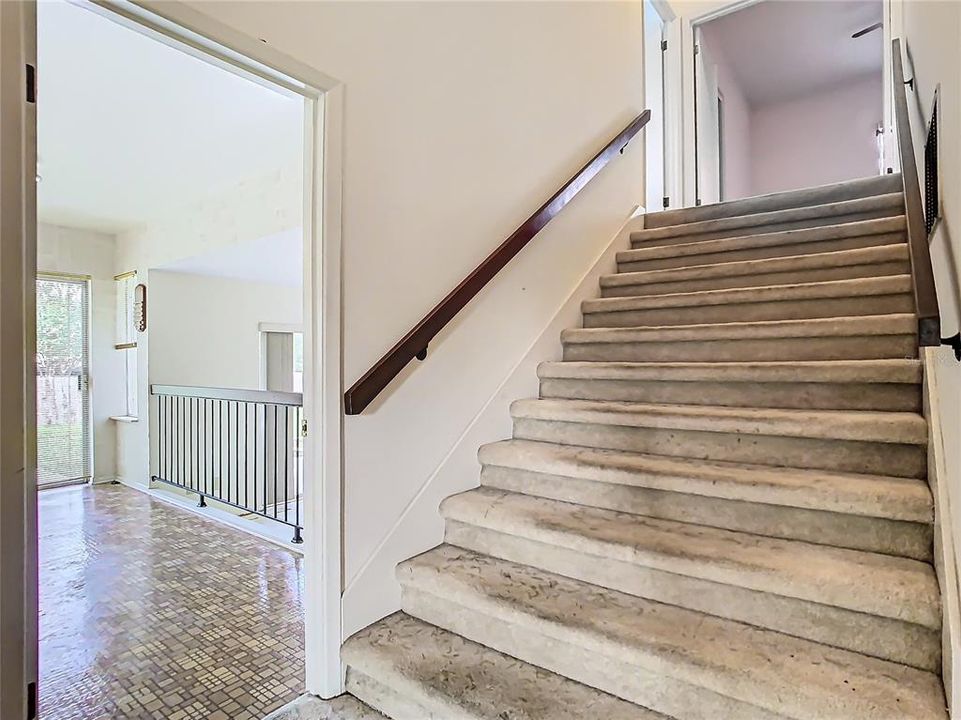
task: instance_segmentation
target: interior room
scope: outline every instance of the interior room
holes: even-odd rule
[[[242,704],[252,712],[267,712],[303,688],[302,545],[302,500],[304,479],[298,428],[303,390],[304,99],[260,78],[248,77],[124,24],[117,14],[67,2],[44,2],[38,6],[38,52],[44,69],[43,102],[38,117],[38,450],[41,606],[41,705],[46,717],[85,717],[108,698],[113,717],[135,717],[141,711],[202,712],[193,688],[205,674],[228,695],[243,685]],[[183,644],[191,629],[229,621],[249,642],[249,652],[239,655],[215,636]],[[281,655],[261,629],[268,606],[293,647]],[[229,467],[223,454],[246,460],[241,431],[274,454]],[[123,690],[128,677],[153,678],[136,698]],[[240,406],[255,416],[248,425],[236,418]],[[262,677],[252,684],[240,680],[256,670]],[[181,462],[166,462],[176,446]],[[225,421],[212,419],[215,406]]]
[[[838,2],[783,2],[764,0],[693,26],[696,38],[696,108],[698,197],[702,204],[826,184],[881,174],[881,139],[883,132],[882,43],[882,0],[842,0]]]

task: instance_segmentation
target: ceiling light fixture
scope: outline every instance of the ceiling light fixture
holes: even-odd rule
[[[851,35],[852,39],[856,39],[861,37],[875,30],[882,28],[884,25],[880,22],[871,25]]]

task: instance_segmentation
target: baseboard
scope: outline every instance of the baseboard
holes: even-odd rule
[[[284,525],[283,534],[279,531],[275,533],[244,518],[209,505],[203,508],[198,507],[195,501],[185,496],[179,496],[161,489],[131,483],[118,479],[120,484],[143,493],[154,499],[216,523],[230,527],[281,547],[299,555],[304,555],[304,544],[295,544],[290,541],[290,536]]]
[[[961,593],[959,593],[957,557],[952,528],[954,527],[941,424],[940,400],[936,370],[938,349],[923,348],[924,381],[923,390],[923,411],[929,427],[928,460],[928,477],[935,503],[934,562],[942,597],[942,676],[949,712],[956,706],[955,692],[961,692],[961,683],[954,675],[955,669],[961,670],[958,654],[961,650]]]
[[[403,512],[347,586],[343,596],[343,635],[345,639],[377,618],[371,617],[370,598],[378,598],[378,614],[384,616],[400,608],[400,587],[394,580],[391,587],[384,587],[384,578],[393,578],[394,568],[399,562],[430,549],[443,541],[443,524],[438,511],[441,501],[451,495],[477,487],[479,474],[477,451],[481,445],[509,437],[512,429],[509,408],[511,402],[522,397],[536,397],[538,392],[537,365],[544,361],[561,359],[560,331],[581,325],[581,301],[597,297],[600,276],[613,273],[616,268],[615,252],[630,248],[630,232],[643,228],[643,209],[635,207],[618,230],[559,306],[550,320],[477,413],[437,467],[426,479]],[[353,612],[355,598],[365,610]],[[410,527],[419,528],[417,533],[404,533]]]

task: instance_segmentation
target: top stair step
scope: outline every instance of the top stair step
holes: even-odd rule
[[[765,195],[702,206],[652,213],[645,216],[645,228],[657,228],[709,220],[832,203],[903,191],[900,174],[889,174],[881,176],[859,179],[833,184]]]
[[[904,214],[903,194],[898,192],[858,199],[790,209],[755,213],[662,227],[650,227],[630,233],[633,248],[669,245],[680,243],[800,229],[805,229],[885,218]]]

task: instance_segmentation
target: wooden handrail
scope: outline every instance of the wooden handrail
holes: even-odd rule
[[[413,358],[425,359],[429,342],[499,273],[550,220],[554,217],[618,154],[622,152],[630,140],[646,125],[650,118],[650,110],[645,110],[616,136],[499,246],[360,378],[344,394],[345,413],[352,416],[361,413]]]
[[[918,173],[913,144],[905,85],[900,39],[893,39],[892,47],[894,105],[905,207],[908,246],[913,280],[913,288],[918,327],[918,345],[923,346],[937,346],[941,345],[939,311],[924,214]]]

